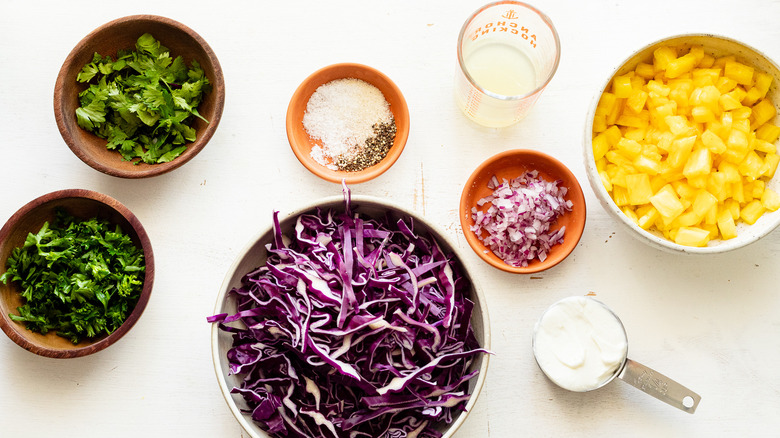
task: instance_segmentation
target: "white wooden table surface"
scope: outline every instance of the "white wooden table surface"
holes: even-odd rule
[[[286,138],[284,120],[289,98],[299,83],[315,69],[337,62],[361,62],[383,71],[401,87],[411,110],[411,131],[405,151],[392,169],[377,179],[353,187],[354,193],[383,197],[407,206],[443,227],[466,250],[456,211],[464,180],[481,161],[510,148],[534,148],[551,154],[567,164],[582,183],[589,209],[585,234],[572,256],[550,271],[528,276],[508,275],[486,265],[470,250],[465,253],[487,295],[495,350],[484,391],[457,437],[572,436],[776,436],[780,427],[780,303],[780,232],[733,253],[705,258],[670,255],[648,247],[629,235],[597,204],[582,165],[583,124],[593,97],[615,65],[638,48],[661,37],[688,32],[714,32],[738,39],[780,61],[780,1],[534,1],[556,24],[563,47],[559,70],[528,118],[508,129],[484,129],[466,120],[454,104],[452,94],[457,35],[464,20],[483,3],[479,1],[344,1],[256,2],[146,1],[104,2],[86,1],[48,2],[0,0],[0,147],[2,151],[0,222],[38,195],[65,188],[87,188],[114,196],[137,214],[152,239],[157,263],[155,287],[147,309],[135,328],[117,344],[89,357],[64,361],[38,357],[0,336],[0,436],[116,437],[157,436],[246,437],[228,410],[218,390],[210,356],[208,316],[228,266],[250,237],[270,225],[272,208],[285,212],[322,197],[341,194],[340,186],[317,179],[294,158]],[[222,122],[210,143],[195,159],[169,174],[145,180],[124,180],[103,175],[82,163],[62,141],[53,118],[52,97],[56,74],[71,48],[91,30],[112,19],[139,13],[161,14],[190,26],[213,47],[224,71],[227,95]],[[569,393],[550,384],[535,365],[530,347],[532,325],[547,306],[563,297],[591,292],[614,309],[625,324],[630,341],[630,357],[690,387],[703,397],[697,412],[688,416],[618,381],[589,394]]]

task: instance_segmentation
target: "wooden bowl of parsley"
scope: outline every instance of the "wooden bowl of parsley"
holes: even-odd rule
[[[0,328],[18,345],[35,354],[56,358],[72,358],[92,354],[113,344],[128,332],[138,320],[147,305],[152,290],[154,275],[154,258],[149,238],[137,217],[118,201],[106,195],[87,190],[73,189],[49,193],[31,201],[16,212],[0,230]]]
[[[108,175],[125,178],[144,178],[166,173],[186,163],[202,150],[212,137],[221,119],[225,95],[223,74],[217,57],[203,38],[187,26],[168,18],[151,15],[136,15],[116,19],[97,28],[81,40],[65,59],[57,78],[54,91],[54,112],[59,131],[70,149],[86,164]]]

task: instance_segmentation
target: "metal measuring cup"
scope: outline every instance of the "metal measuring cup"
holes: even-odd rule
[[[688,413],[694,413],[700,401],[701,397],[693,391],[660,373],[628,358],[628,350],[626,346],[625,352],[622,356],[622,361],[610,377],[582,391],[576,391],[568,388],[564,389],[580,392],[591,391],[602,387],[617,378],[666,403]],[[589,297],[570,297],[561,300],[553,304],[544,312],[535,325],[533,330],[532,347],[537,364],[547,378],[558,386],[563,387],[552,377],[548,373],[539,359],[537,347],[537,337],[540,328],[540,324],[548,312],[565,301],[574,298],[585,298],[605,309],[614,317],[620,329],[623,338],[628,346],[627,334],[620,318],[607,306],[601,302]]]

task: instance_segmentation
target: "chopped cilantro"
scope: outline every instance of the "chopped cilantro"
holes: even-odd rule
[[[107,140],[107,148],[118,151],[126,161],[144,162],[149,164],[169,162],[186,150],[186,143],[196,141],[195,129],[191,126],[196,116],[208,123],[197,110],[205,92],[210,91],[210,84],[199,64],[193,60],[189,69],[181,56],[172,59],[168,49],[148,33],[138,38],[135,51],[125,50],[119,51],[116,59],[95,53],[91,62],[87,63],[77,76],[77,81],[89,83],[88,87],[79,94],[80,107],[75,110],[79,126]]]
[[[19,315],[9,314],[12,320],[24,322],[29,330],[45,334],[52,330],[76,344],[83,339],[112,333],[126,320],[140,297],[145,271],[143,253],[119,227],[95,218],[83,222],[58,209],[52,227],[47,221],[36,234],[29,233],[23,246],[13,250],[7,261],[7,269],[0,279],[5,285],[10,281],[18,282],[24,304],[17,308]]]

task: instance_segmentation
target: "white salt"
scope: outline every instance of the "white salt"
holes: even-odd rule
[[[335,161],[340,158],[354,157],[359,154],[367,139],[375,135],[374,124],[389,123],[393,118],[389,105],[381,91],[374,86],[362,80],[351,78],[333,80],[320,86],[309,99],[303,119],[304,128],[313,139],[319,140],[321,144],[312,148],[311,157],[322,165],[335,170]]]

